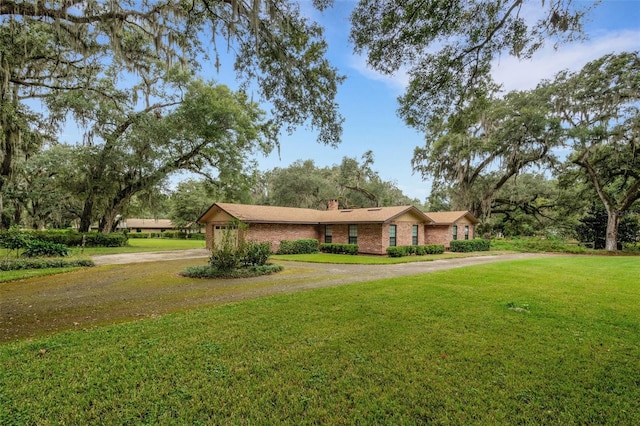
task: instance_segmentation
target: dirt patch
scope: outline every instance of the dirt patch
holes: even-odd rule
[[[389,265],[341,265],[277,261],[286,268],[279,274],[243,279],[192,279],[178,276],[179,272],[189,266],[205,264],[208,253],[196,249],[177,252],[137,253],[122,255],[96,256],[103,266],[57,275],[34,278],[0,284],[0,342],[34,337],[71,329],[85,329],[101,325],[152,317],[167,313],[271,295],[392,277],[417,274],[499,261],[549,256],[538,254],[520,254],[474,257]],[[177,254],[181,259],[170,259]]]

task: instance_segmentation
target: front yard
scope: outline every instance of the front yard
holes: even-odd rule
[[[49,323],[70,321],[63,306],[89,317],[103,306],[111,314],[129,309],[129,315],[66,325],[77,330],[34,339],[15,338],[0,346],[0,424],[92,423],[217,424],[354,424],[640,424],[640,328],[640,290],[637,283],[640,266],[633,257],[553,257],[465,267],[460,269],[263,297],[271,291],[293,291],[306,271],[288,267],[278,281],[189,281],[170,275],[184,267],[186,261],[99,268],[25,281],[23,287],[64,296],[50,297],[50,316],[30,319],[44,328]],[[89,271],[97,281],[91,298],[80,283]],[[121,288],[129,288],[145,297],[122,299]],[[0,286],[0,304],[7,300],[11,283]],[[172,304],[176,313],[163,316],[162,303]],[[26,293],[12,303],[30,304]],[[3,325],[8,319],[5,303],[0,311]],[[221,306],[192,310],[204,304]]]

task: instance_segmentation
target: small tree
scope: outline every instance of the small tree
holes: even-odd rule
[[[16,226],[12,226],[8,231],[0,233],[0,246],[8,250],[7,257],[14,251],[16,252],[14,256],[19,257],[19,251],[27,246],[30,240],[28,236],[20,231]]]

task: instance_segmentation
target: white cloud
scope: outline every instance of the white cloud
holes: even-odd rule
[[[365,56],[353,54],[350,58],[348,65],[363,77],[370,80],[382,82],[398,94],[403,93],[409,82],[409,76],[406,69],[401,69],[393,75],[389,75],[383,74],[372,69],[368,66]]]
[[[504,56],[494,61],[492,74],[496,82],[503,84],[504,91],[533,89],[542,79],[551,79],[560,71],[566,69],[577,71],[587,63],[609,53],[640,50],[640,30],[627,30],[603,33],[581,43],[562,44],[557,50],[550,45],[544,47],[535,53],[531,60],[523,60],[510,56]],[[370,80],[382,82],[398,94],[402,93],[408,85],[409,77],[407,70],[403,69],[391,76],[383,74],[373,70],[367,65],[365,55],[353,55],[350,60],[349,66],[362,76]]]
[[[555,51],[552,46],[546,46],[534,54],[533,58],[529,60],[519,60],[511,56],[502,58],[494,62],[492,75],[497,82],[503,84],[504,91],[533,89],[542,79],[551,79],[560,71],[566,69],[576,71],[580,69],[588,62],[610,53],[619,53],[623,51],[629,51],[640,50],[640,30],[628,30],[624,31],[605,33],[581,43],[564,44]]]

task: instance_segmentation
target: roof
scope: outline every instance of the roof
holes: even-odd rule
[[[414,206],[404,206],[335,210],[328,210],[324,211],[311,209],[289,207],[267,206],[226,203],[215,203],[198,219],[198,223],[204,223],[210,218],[221,211],[245,223],[277,223],[310,224],[360,223],[384,223],[392,220],[406,213],[411,213],[423,221],[432,222],[430,218]]]
[[[439,225],[452,224],[464,217],[474,224],[480,223],[469,211],[452,211],[450,212],[430,212],[424,213],[432,220],[434,225]]]
[[[124,228],[136,228],[159,229],[171,229],[175,228],[170,219],[148,219],[132,218],[130,219],[125,219],[119,223],[119,227]]]

